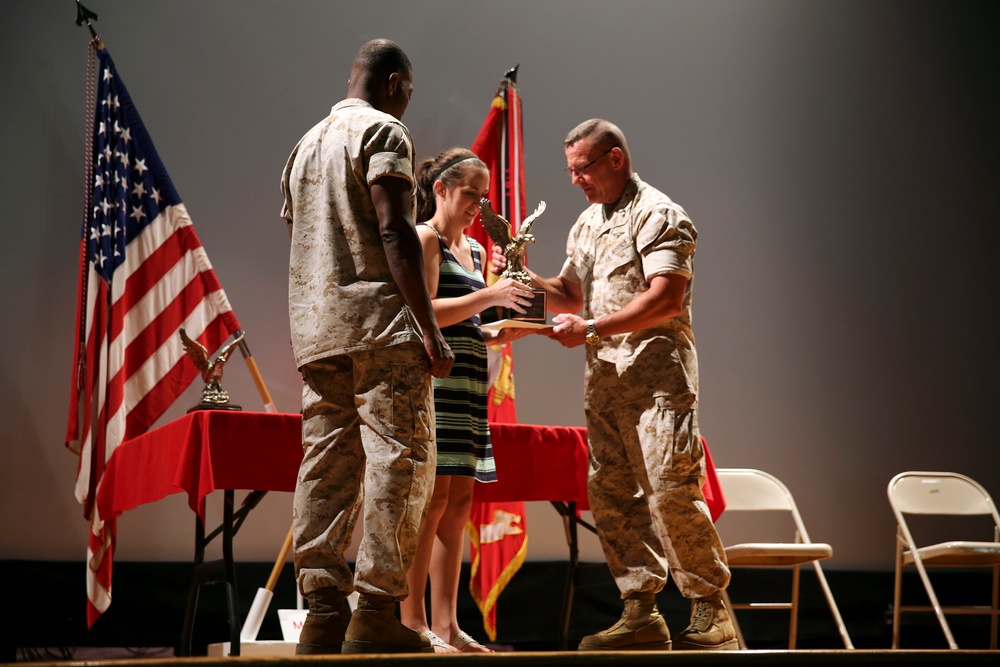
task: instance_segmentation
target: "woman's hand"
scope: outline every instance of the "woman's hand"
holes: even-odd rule
[[[525,307],[531,304],[533,297],[531,288],[511,278],[502,278],[484,290],[491,296],[491,305],[511,309],[522,314],[526,313]]]

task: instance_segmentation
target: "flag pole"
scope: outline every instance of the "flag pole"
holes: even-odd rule
[[[276,583],[292,545],[293,533],[293,527],[290,527],[280,552],[276,560],[269,578],[264,588],[259,587],[241,631],[240,642],[248,642],[255,641],[266,612],[273,597],[273,593]]]
[[[255,641],[264,617],[270,605],[277,580],[292,545],[293,527],[290,527],[265,587],[258,589],[242,628],[240,638],[241,642],[250,642]],[[239,341],[239,348],[252,377],[264,403],[266,412],[276,413],[277,411],[259,370],[246,342],[245,334]],[[236,337],[245,332],[241,330],[236,332]]]
[[[510,134],[510,117],[511,113],[509,91],[510,87],[516,87],[516,80],[518,64],[506,72],[502,81],[500,94],[503,100],[506,112],[502,118],[502,130],[500,140],[501,144],[500,155],[500,165],[502,172],[505,176],[500,191],[501,200],[500,204],[503,216],[510,221],[512,234],[516,234],[520,220],[516,218],[511,207],[511,200],[509,190],[507,186],[508,181],[506,175],[510,167],[511,156],[508,149],[508,142]],[[512,174],[512,178],[516,176]]]
[[[264,403],[265,412],[276,413],[277,409],[264,382],[263,378],[251,353],[248,346],[244,336],[239,342],[239,348],[256,386]],[[243,330],[236,332],[237,338]]]
[[[92,18],[95,22],[99,18],[97,14],[87,8],[78,0],[76,0],[77,10],[77,14],[75,22],[77,26],[81,26],[85,23],[91,34],[93,39],[98,40],[100,39],[94,28],[91,22]]]

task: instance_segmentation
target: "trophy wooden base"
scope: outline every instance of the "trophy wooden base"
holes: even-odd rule
[[[532,288],[533,296],[531,304],[526,309],[526,313],[522,314],[508,308],[497,308],[500,312],[500,319],[509,319],[518,321],[544,324],[547,318],[546,295],[544,289],[538,288]]]
[[[201,410],[221,410],[240,411],[243,409],[239,405],[228,403],[222,404],[208,403],[202,402],[186,411],[189,413]]]

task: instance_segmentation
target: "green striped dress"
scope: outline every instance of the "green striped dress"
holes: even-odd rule
[[[470,318],[442,329],[442,333],[455,355],[455,362],[448,378],[434,378],[434,396],[436,416],[437,475],[457,475],[473,477],[480,482],[496,482],[496,471],[487,419],[487,401],[488,383],[487,352],[482,333],[479,328],[480,318],[478,314]],[[474,271],[467,271],[456,259],[438,236],[442,254],[437,294],[437,298],[454,298],[485,288],[480,259],[481,245],[474,239],[468,238],[474,260]]]

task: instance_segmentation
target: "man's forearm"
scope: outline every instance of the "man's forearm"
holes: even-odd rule
[[[544,279],[528,269],[531,280],[531,287],[544,289],[546,296],[546,309],[553,313],[577,313],[582,306],[582,299],[568,289],[567,283],[559,276]]]
[[[431,300],[426,287],[421,247],[415,230],[404,221],[384,228],[380,232],[391,272],[405,301],[413,313],[419,325],[425,330],[438,327]]]
[[[686,276],[675,274],[662,274],[651,279],[649,288],[636,296],[622,308],[597,319],[596,326],[599,335],[605,336],[642,330],[658,324],[681,313],[683,308],[685,290],[688,280]]]
[[[421,243],[410,216],[412,209],[409,181],[400,178],[389,177],[376,180],[371,186],[372,198],[379,222],[379,231],[391,273],[406,303],[413,313],[419,325],[425,332],[438,330],[431,301],[425,281]]]

